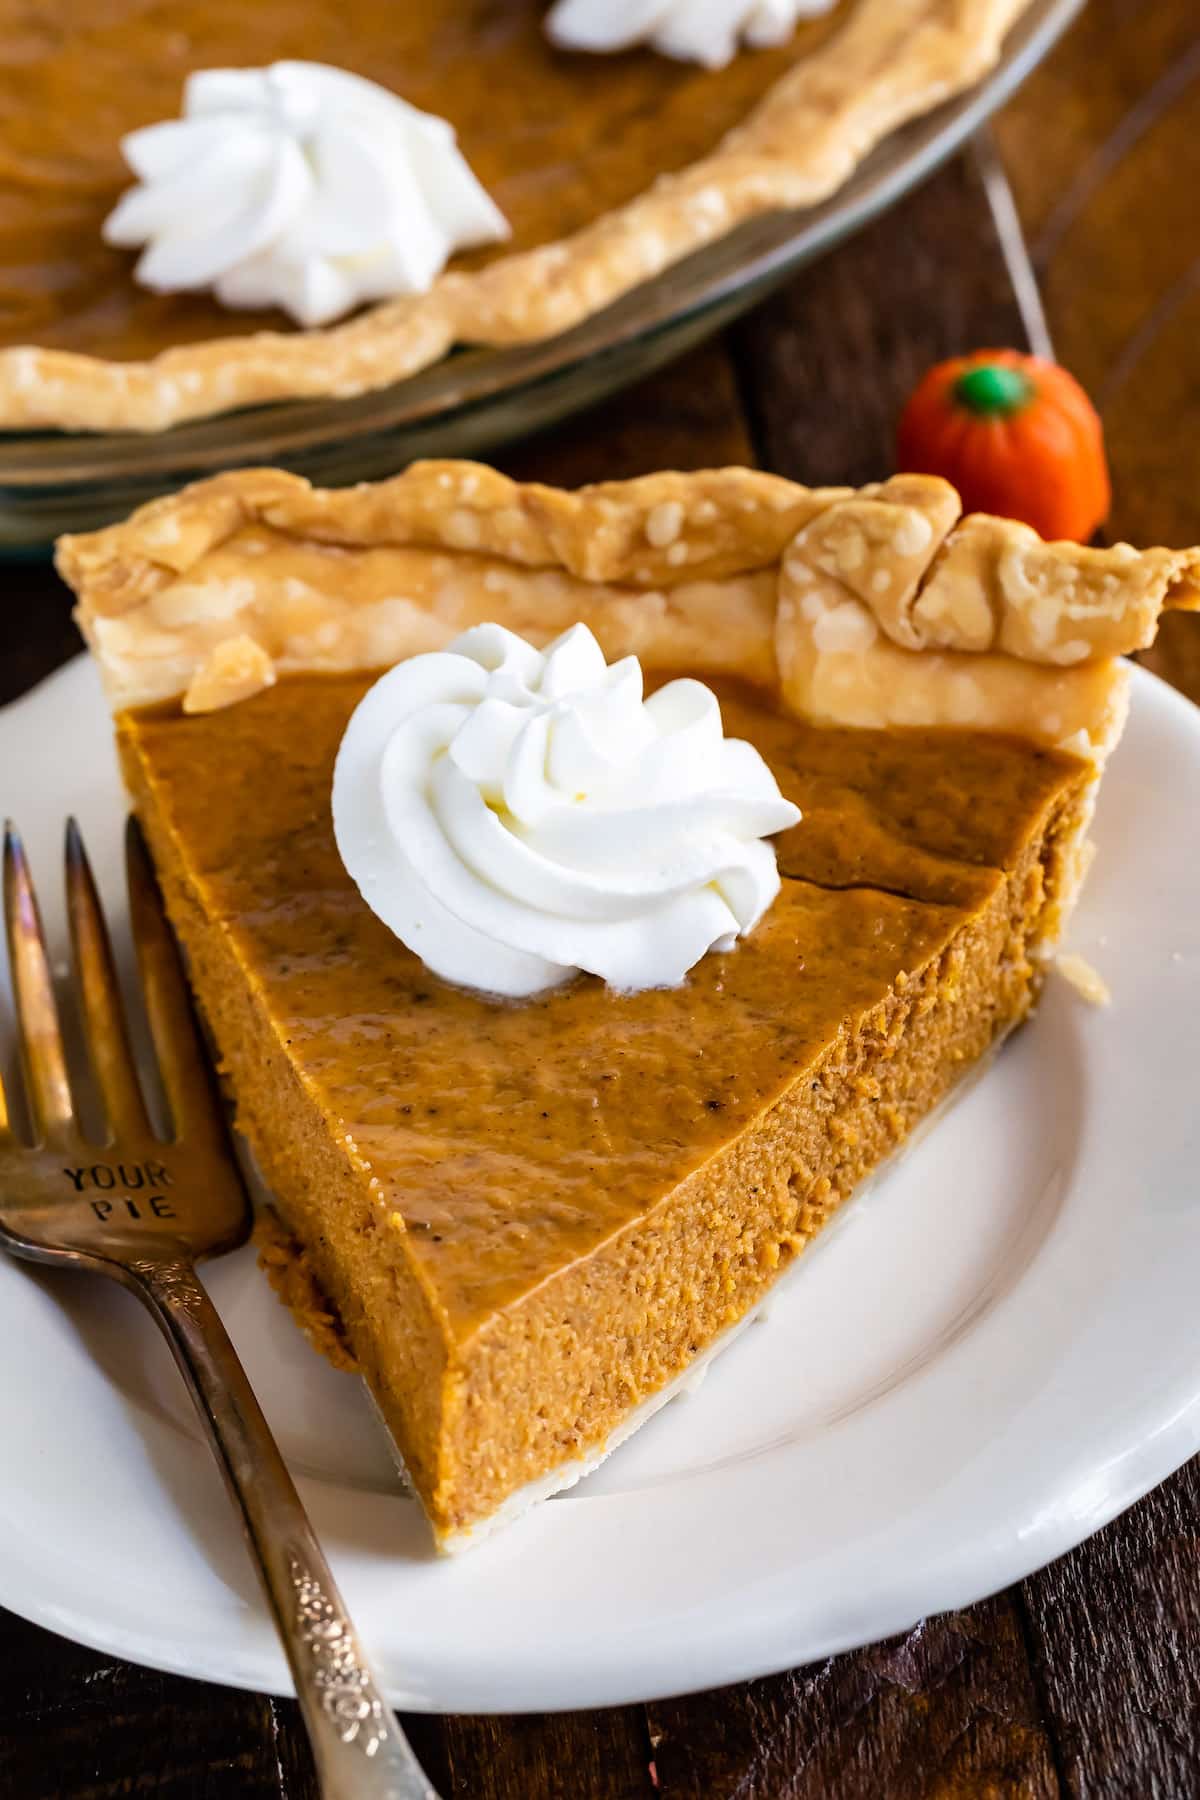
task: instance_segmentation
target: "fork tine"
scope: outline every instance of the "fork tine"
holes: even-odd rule
[[[0,1152],[9,1148],[15,1143],[15,1135],[12,1129],[3,1078],[0,1078]]]
[[[177,1138],[212,1125],[217,1118],[214,1090],[174,939],[163,911],[156,878],[137,818],[130,816],[126,831],[126,864],[132,925],[147,1015]]]
[[[51,975],[36,895],[21,840],[10,821],[5,828],[3,867],[4,907],[9,957],[21,1047],[21,1055],[34,1131],[40,1138],[67,1136],[73,1121],[73,1104]]]
[[[106,922],[78,824],[73,817],[67,823],[65,845],[66,893],[77,983],[90,1060],[104,1103],[110,1128],[115,1133],[149,1134],[150,1127],[132,1051]]]

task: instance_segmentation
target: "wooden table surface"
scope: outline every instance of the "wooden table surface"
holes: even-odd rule
[[[1137,1800],[1200,1795],[1200,1459],[1069,1556],[1015,1588],[962,1612],[927,1621],[899,1640],[717,1693],[590,1714],[405,1721],[442,1794],[482,1800],[628,1800],[657,1793],[673,1800],[898,1800],[928,1796],[1124,1796]],[[1114,536],[1172,545],[1200,542],[1200,15],[1197,0],[1093,0],[1082,19],[997,123],[992,135],[1024,225],[1056,352],[1085,382],[1103,409],[1115,474]],[[804,481],[857,483],[889,473],[892,425],[902,396],[931,360],[969,347],[1023,343],[1025,329],[976,152],[946,169],[887,218],[795,281],[717,344],[543,442],[507,452],[505,467],[566,482],[654,468],[752,460]],[[29,1800],[151,1795],[187,1800],[315,1795],[311,1766],[294,1704],[191,1682],[113,1661],[0,1613],[0,1795]],[[0,620],[0,700],[12,697],[77,649],[66,597],[47,570],[7,571]],[[1162,674],[1200,700],[1200,618],[1170,616],[1149,661]]]

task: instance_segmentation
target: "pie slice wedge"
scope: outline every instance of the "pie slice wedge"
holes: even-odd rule
[[[1150,642],[1162,608],[1200,606],[1200,553],[1044,544],[1021,525],[960,514],[955,491],[933,478],[903,477],[861,490],[811,490],[747,469],[660,475],[571,492],[515,484],[486,467],[425,463],[380,486],[324,493],[277,471],[235,472],[150,505],[119,526],[62,542],[58,557],[112,700],[123,767],[236,1107],[303,1266],[284,1285],[319,1284],[382,1410],[442,1549],[454,1549],[591,1468],[738,1329],[835,1210],[1029,1013],[1087,864],[1086,832],[1100,772],[1122,726],[1127,680],[1121,654]],[[637,653],[651,681],[692,672],[719,693],[727,733],[755,743],[804,818],[777,841],[782,893],[734,951],[707,955],[680,988],[617,996],[589,976],[520,1004],[441,983],[370,912],[337,857],[329,812],[333,757],[350,714],[375,673],[487,619],[541,642],[583,619],[609,655]]]

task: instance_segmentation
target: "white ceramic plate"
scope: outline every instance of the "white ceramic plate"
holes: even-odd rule
[[[592,1706],[714,1685],[804,1662],[906,1628],[926,1612],[968,1604],[1077,1544],[1200,1447],[1200,1139],[1195,1079],[1200,1060],[1200,712],[1140,672],[1131,724],[1108,777],[1096,829],[1101,853],[1071,938],[1113,987],[1111,1010],[1090,1010],[1060,981],[981,1084],[807,1256],[769,1313],[716,1363],[700,1391],[670,1406],[583,1485],[475,1551],[448,1563],[432,1558],[416,1506],[397,1492],[386,1447],[359,1384],[319,1363],[269,1293],[248,1251],[212,1266],[208,1278],[396,1703],[436,1711]],[[251,1688],[287,1691],[286,1671],[226,1500],[168,1356],[131,1298],[97,1280],[0,1265],[0,1601],[35,1621],[124,1658]],[[90,668],[79,662],[0,715],[1,802],[22,824],[56,932],[61,818],[79,813],[118,919],[121,802],[103,707]]]

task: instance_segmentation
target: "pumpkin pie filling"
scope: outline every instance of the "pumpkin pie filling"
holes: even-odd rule
[[[286,1218],[333,1303],[440,1535],[454,1540],[548,1470],[593,1459],[625,1419],[746,1313],[851,1190],[1033,1005],[1057,844],[1075,831],[1093,773],[1077,759],[983,733],[826,730],[784,717],[750,687],[717,685],[727,732],[754,742],[806,820],[778,841],[783,892],[762,923],[734,953],[706,957],[682,988],[616,997],[590,977],[531,1002],[499,1003],[438,981],[367,909],[337,858],[327,805],[335,751],[365,678],[294,678],[226,712],[187,718],[172,706],[127,714],[118,725],[123,764],[245,1131]]]

